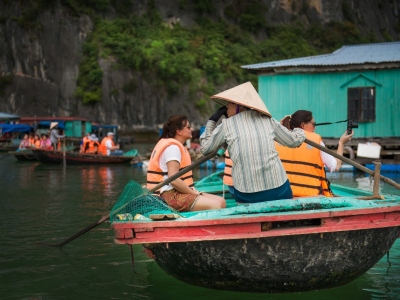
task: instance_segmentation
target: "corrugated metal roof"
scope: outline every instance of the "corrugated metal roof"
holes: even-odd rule
[[[330,54],[321,55],[285,60],[247,65],[242,66],[242,68],[255,70],[282,67],[311,66],[323,66],[346,65],[355,65],[371,63],[375,63],[400,62],[400,42],[392,42],[388,43],[381,43],[343,46],[343,47]]]

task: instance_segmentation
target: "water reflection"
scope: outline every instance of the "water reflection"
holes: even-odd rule
[[[113,195],[114,172],[115,174],[116,170],[111,167],[105,166],[98,167],[94,166],[90,166],[80,169],[79,175],[81,178],[81,188],[83,195],[83,200],[87,200],[92,198],[94,194],[100,193],[107,197]]]
[[[113,234],[109,223],[105,223],[67,245],[61,249],[36,246],[40,243],[59,243],[108,213],[128,182],[132,179],[142,184],[146,182],[146,174],[140,169],[135,169],[129,166],[67,166],[64,173],[62,165],[43,165],[36,162],[17,163],[13,156],[0,161],[0,189],[1,193],[0,228],[0,291],[1,299],[186,299],[269,299],[284,300],[295,299],[299,300],[320,299],[400,299],[400,239],[396,241],[390,252],[391,267],[384,256],[371,270],[358,279],[342,287],[326,290],[305,293],[269,295],[265,294],[241,293],[214,290],[188,285],[164,273],[153,260],[146,257],[140,245],[134,246],[136,275],[132,271],[129,246],[123,245],[116,245],[113,240]],[[332,182],[352,187],[358,187],[357,178],[370,177],[362,172],[327,173]],[[211,170],[197,169],[193,172],[196,180],[209,174]],[[386,183],[382,183],[382,193],[400,193]],[[399,174],[384,174],[399,183]]]

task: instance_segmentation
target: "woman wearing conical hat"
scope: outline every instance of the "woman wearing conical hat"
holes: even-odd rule
[[[59,135],[57,127],[58,127],[58,122],[51,122],[50,127],[50,139],[54,149],[55,150],[57,149],[57,145],[60,138],[64,138],[66,136],[64,135]]]
[[[223,105],[209,118],[204,134],[200,137],[201,145],[201,153],[205,155],[217,149],[226,143],[233,163],[232,176],[236,201],[242,203],[253,203],[274,200],[292,198],[292,193],[287,176],[274,145],[274,141],[291,148],[300,146],[305,139],[305,134],[302,128],[296,128],[291,132],[272,117],[259,95],[251,83],[247,82],[211,97],[216,102]],[[218,126],[215,125],[222,115],[226,116]]]

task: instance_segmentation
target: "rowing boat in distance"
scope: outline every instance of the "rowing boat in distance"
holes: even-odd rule
[[[8,153],[12,155],[19,161],[36,161],[36,157],[33,154],[32,150],[30,149],[22,149],[24,150],[9,151]]]
[[[65,152],[65,157],[66,163],[70,165],[99,164],[128,164],[136,156],[127,156],[123,155],[117,156],[109,156],[93,154],[89,154],[73,152]],[[33,149],[32,152],[36,159],[42,163],[49,164],[63,164],[64,154],[62,151],[57,151],[41,149]]]

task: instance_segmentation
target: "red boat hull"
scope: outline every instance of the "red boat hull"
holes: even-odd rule
[[[185,282],[203,287],[236,291],[273,293],[298,292],[335,287],[348,283],[367,271],[390,249],[400,232],[400,205],[388,202],[376,206],[311,210],[291,212],[231,215],[223,218],[190,220],[183,218],[171,221],[137,221],[113,222],[115,242],[119,244],[143,244],[149,256],[153,258],[165,272]]]

